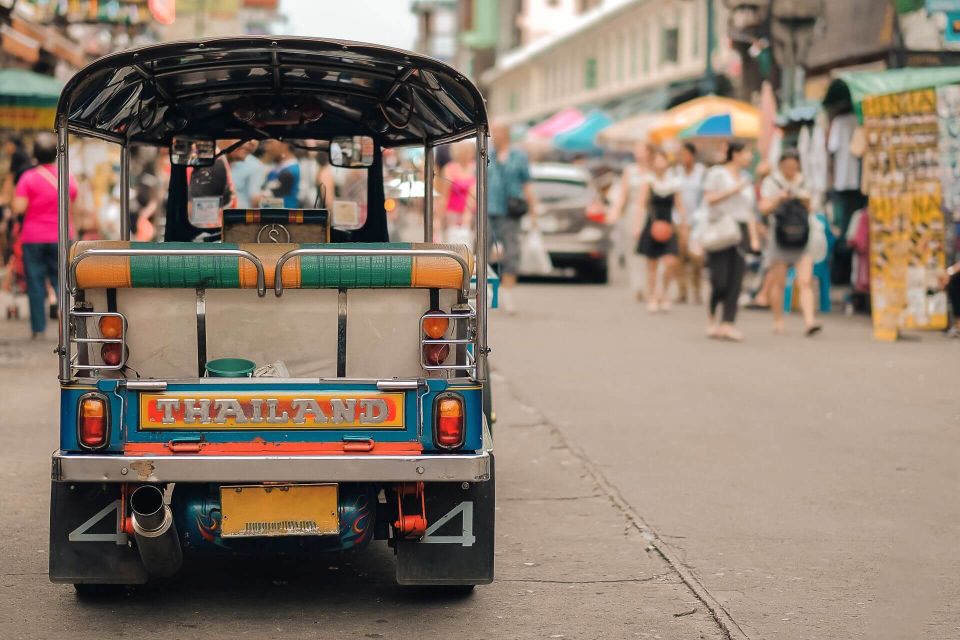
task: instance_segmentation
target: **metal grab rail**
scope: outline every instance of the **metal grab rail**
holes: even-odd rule
[[[257,292],[259,297],[264,297],[266,293],[265,271],[261,260],[251,252],[239,249],[131,249],[118,249],[92,248],[84,251],[74,257],[70,264],[69,272],[70,292],[75,293],[77,289],[76,276],[77,267],[80,262],[89,257],[101,256],[118,257],[151,256],[184,257],[196,256],[201,257],[235,257],[248,260],[253,264],[257,272]]]
[[[468,260],[455,251],[442,249],[352,249],[330,248],[299,248],[283,253],[277,261],[275,269],[275,296],[280,297],[283,291],[282,274],[282,269],[285,263],[290,259],[303,256],[329,256],[352,257],[377,256],[392,257],[438,257],[451,258],[457,261],[461,267],[462,274],[461,293],[464,298],[468,297],[470,288],[471,273],[468,267]]]

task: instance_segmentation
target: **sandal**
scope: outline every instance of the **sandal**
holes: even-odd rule
[[[820,333],[823,329],[822,325],[816,324],[807,328],[805,333],[806,337],[813,337]]]

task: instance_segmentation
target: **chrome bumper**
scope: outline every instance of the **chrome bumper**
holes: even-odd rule
[[[209,482],[218,483],[275,481],[280,482],[412,482],[416,481],[477,482],[490,480],[490,453],[486,451],[476,454],[454,455],[402,455],[224,456],[200,455],[139,456],[67,454],[58,451],[52,455],[52,480],[66,482]]]

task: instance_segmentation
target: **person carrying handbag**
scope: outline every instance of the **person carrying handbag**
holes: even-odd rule
[[[491,128],[492,145],[488,172],[488,213],[490,225],[490,251],[494,242],[498,242],[503,249],[499,260],[500,276],[500,304],[508,314],[513,314],[515,310],[513,297],[519,268],[521,219],[529,214],[532,226],[536,228],[536,203],[530,176],[529,160],[524,152],[511,146],[509,126],[503,123],[495,123]]]
[[[725,164],[712,167],[705,177],[704,200],[709,211],[699,242],[706,251],[711,285],[707,335],[711,338],[739,342],[743,341],[743,334],[734,327],[746,264],[744,255],[747,250],[759,251],[759,238],[753,214],[755,196],[752,184],[744,175],[752,160],[751,152],[740,142],[733,141],[728,144]],[[717,316],[718,308],[722,312]]]
[[[648,302],[648,312],[670,311],[669,289],[676,266],[679,249],[678,236],[673,219],[675,210],[682,226],[686,221],[682,200],[679,195],[679,183],[668,173],[669,163],[664,151],[657,150],[652,153],[651,160],[652,176],[640,191],[639,213],[637,223],[644,220],[642,231],[638,233],[637,253],[646,257]],[[658,270],[663,261],[662,283],[657,288]]]

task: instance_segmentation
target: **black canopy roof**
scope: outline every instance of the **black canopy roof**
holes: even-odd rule
[[[167,43],[123,51],[100,58],[78,72],[64,87],[58,106],[58,116],[66,114],[71,130],[117,140],[167,145],[173,135],[204,134],[219,138],[299,138],[324,139],[339,135],[369,135],[385,146],[447,141],[470,135],[478,126],[487,124],[483,98],[473,83],[455,69],[435,59],[402,50],[357,42],[293,37],[248,36]]]

